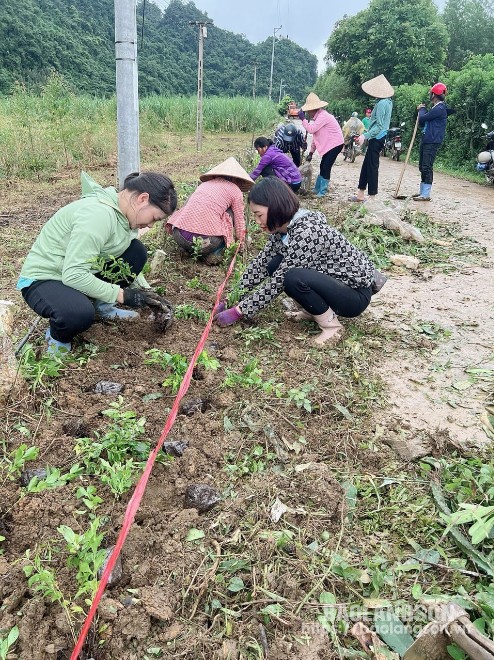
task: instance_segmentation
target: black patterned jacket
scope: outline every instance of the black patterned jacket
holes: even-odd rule
[[[367,256],[350,243],[340,232],[329,226],[325,217],[321,212],[301,209],[291,220],[287,230],[288,244],[282,242],[282,235],[278,233],[268,235],[266,244],[259,254],[247,267],[240,281],[240,286],[252,293],[245,295],[238,305],[244,316],[251,317],[266,306],[283,291],[284,277],[287,271],[294,268],[303,268],[312,269],[331,276],[354,288],[369,287],[373,282],[374,266]],[[267,265],[276,254],[283,254],[283,261],[271,277],[268,273]]]

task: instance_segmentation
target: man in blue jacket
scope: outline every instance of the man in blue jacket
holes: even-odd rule
[[[425,104],[421,104],[417,107],[419,124],[422,128],[422,135],[419,158],[419,169],[421,173],[420,192],[412,196],[415,201],[431,201],[430,194],[433,181],[433,163],[445,136],[447,117],[455,111],[448,108],[445,102],[445,96],[447,92],[447,86],[439,82],[430,89],[430,97],[433,106],[428,112]]]

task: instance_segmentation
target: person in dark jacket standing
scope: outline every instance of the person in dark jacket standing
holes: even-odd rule
[[[273,143],[271,139],[264,137],[258,137],[254,142],[254,146],[261,158],[256,168],[249,175],[254,182],[261,174],[264,177],[275,176],[284,181],[294,192],[298,191],[301,185],[302,179],[300,172],[293,162],[277,147]]]
[[[447,87],[442,83],[438,82],[430,89],[430,99],[432,103],[432,107],[428,112],[425,104],[421,104],[417,107],[419,124],[422,128],[422,136],[419,155],[419,169],[421,173],[420,191],[411,197],[416,201],[431,201],[430,194],[433,181],[433,164],[439,149],[444,140],[448,115],[454,113],[452,109],[448,108],[445,102]]]
[[[284,153],[290,153],[294,163],[299,168],[301,164],[301,155],[307,148],[306,134],[305,136],[293,123],[279,125],[273,137],[274,145]]]

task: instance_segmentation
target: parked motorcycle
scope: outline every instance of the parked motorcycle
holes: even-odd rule
[[[361,154],[361,147],[356,141],[359,136],[359,133],[352,133],[347,140],[344,145],[343,151],[344,161],[348,160],[353,163],[357,155]]]
[[[483,172],[488,183],[494,183],[494,131],[490,131],[484,136],[488,141],[485,150],[479,153],[477,157],[477,163],[476,168],[478,172]],[[488,130],[488,126],[482,122],[481,126],[484,130]]]
[[[393,160],[399,161],[401,154],[403,150],[401,132],[402,134],[402,128],[405,124],[405,122],[402,122],[399,127],[393,127],[389,129],[385,139],[385,142],[382,151],[383,156],[389,155]]]

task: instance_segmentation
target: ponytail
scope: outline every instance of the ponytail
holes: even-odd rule
[[[169,177],[165,175],[153,172],[135,172],[128,175],[125,179],[122,190],[126,189],[134,193],[139,194],[144,192],[149,194],[149,199],[150,203],[159,208],[168,216],[176,209],[177,203],[177,194],[173,183]]]

